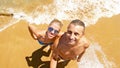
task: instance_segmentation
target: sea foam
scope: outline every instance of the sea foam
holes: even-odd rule
[[[87,26],[91,26],[89,25],[97,23],[98,20],[103,17],[111,17],[115,15],[120,14],[120,1],[118,0],[55,0],[51,3],[46,5],[40,5],[36,6],[32,12],[27,13],[26,14],[24,10],[20,9],[17,11],[18,10],[11,7],[12,8],[6,8],[2,9],[5,10],[9,12],[10,13],[14,14],[13,18],[19,20],[25,20],[29,23],[42,24],[46,23],[49,24],[51,20],[54,20],[52,19],[56,18],[60,20],[70,20],[70,21],[74,19],[79,19],[86,23],[84,24]],[[0,27],[0,31],[4,30],[3,29],[3,28],[7,28],[9,26],[3,26],[5,27]],[[9,24],[5,24],[7,25],[11,24],[11,25],[14,23],[10,22]],[[43,10],[45,11],[40,11]],[[16,22],[18,22],[17,20]]]

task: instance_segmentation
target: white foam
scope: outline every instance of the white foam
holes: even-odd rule
[[[59,16],[58,19],[63,17],[64,19],[71,20],[78,18],[82,20],[87,24],[85,25],[95,24],[99,18],[104,17],[110,17],[112,16],[120,13],[120,8],[119,10],[120,6],[120,1],[118,0],[108,0],[110,1],[106,0],[55,0],[54,5],[55,3],[57,7],[55,8],[58,8],[57,11],[63,13],[60,15],[59,13],[60,18]],[[65,19],[63,16],[63,15],[66,17]]]
[[[55,18],[59,19],[60,20],[72,20],[77,18],[83,20],[81,21],[85,22],[86,26],[93,24],[95,24],[98,20],[99,18],[104,17],[110,17],[114,15],[120,14],[120,1],[118,0],[54,0],[53,3],[46,5],[42,5],[36,6],[36,9],[33,9],[35,10],[29,13],[26,13],[21,9],[17,11],[17,9],[10,8],[6,9],[7,11],[12,13],[14,14],[13,18],[18,19],[20,19],[28,21],[28,23],[33,23],[37,24],[50,23],[50,21],[54,19]],[[42,11],[40,10],[44,10],[44,12]]]
[[[108,0],[110,1],[106,0],[84,0],[86,1],[80,0],[54,0],[54,2],[53,3],[48,5],[39,6],[34,10],[35,11],[31,13],[31,15],[33,18],[33,22],[37,24],[40,24],[44,22],[46,23],[50,23],[51,20],[55,18],[59,19],[60,20],[72,20],[77,18],[80,19],[85,22],[86,26],[93,24],[95,24],[98,20],[99,18],[104,17],[110,17],[114,15],[116,15],[120,13],[120,1],[118,0]],[[44,10],[44,12],[42,12],[38,9]]]

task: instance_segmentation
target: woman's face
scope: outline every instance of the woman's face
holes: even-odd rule
[[[60,26],[56,23],[51,23],[53,24],[49,25],[47,32],[47,37],[50,39],[52,39],[57,36],[60,30]]]

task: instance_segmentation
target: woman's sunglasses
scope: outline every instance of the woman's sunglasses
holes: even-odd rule
[[[54,31],[54,34],[58,34],[59,32],[60,31],[53,29],[55,28],[49,27],[48,30],[50,32]]]

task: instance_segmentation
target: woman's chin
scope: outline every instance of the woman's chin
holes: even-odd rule
[[[69,43],[67,44],[69,45],[75,45],[77,43],[71,42]]]
[[[50,39],[51,39],[55,38],[52,36],[47,37]]]

